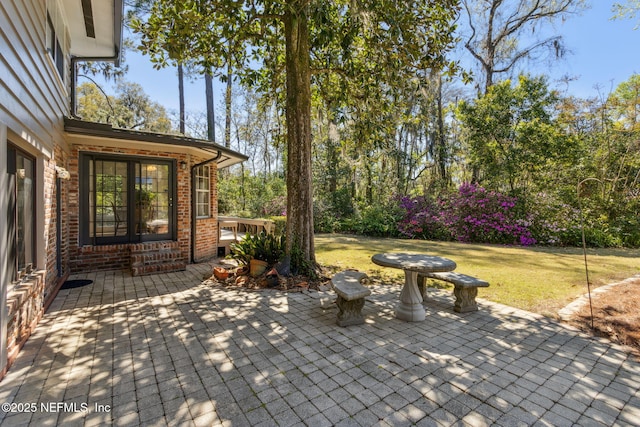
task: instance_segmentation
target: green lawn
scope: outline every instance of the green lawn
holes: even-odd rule
[[[370,261],[373,254],[384,252],[415,252],[443,256],[454,260],[458,266],[456,271],[487,280],[491,287],[479,289],[478,297],[554,317],[558,310],[577,297],[587,292],[583,250],[578,248],[538,247],[531,248],[447,242],[376,238],[336,234],[320,234],[315,236],[317,261],[325,266],[339,270],[351,268],[366,272],[371,276],[387,282],[401,284],[403,280],[403,271],[377,266]],[[588,249],[588,259],[590,282],[594,287],[629,277],[640,272],[640,250],[622,249]],[[445,284],[432,282],[431,285]]]

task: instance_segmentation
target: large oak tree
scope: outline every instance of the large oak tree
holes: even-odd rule
[[[313,201],[311,161],[311,126],[312,76],[321,73],[337,73],[340,79],[366,84],[393,85],[393,79],[409,77],[411,70],[446,69],[445,52],[453,46],[453,23],[457,15],[459,0],[338,0],[330,2],[315,0],[155,0],[145,22],[135,21],[132,28],[141,35],[141,48],[159,67],[171,62],[195,61],[208,69],[218,69],[231,61],[245,82],[257,84],[267,75],[276,83],[281,72],[285,72],[285,99],[287,134],[287,250],[290,254],[295,247],[310,266],[316,263],[313,234]],[[359,104],[367,100],[355,99]]]

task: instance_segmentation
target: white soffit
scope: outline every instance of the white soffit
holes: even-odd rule
[[[91,37],[87,35],[87,27],[85,23],[83,0],[62,0],[63,12],[66,18],[70,34],[70,51],[73,56],[88,57],[111,57],[116,55],[116,42],[114,38],[114,0],[89,0],[91,15],[86,18],[92,23],[95,37]]]

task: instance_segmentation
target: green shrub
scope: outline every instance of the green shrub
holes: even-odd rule
[[[326,203],[321,199],[316,199],[314,202],[314,231],[320,233],[332,233],[340,231],[342,225],[340,220],[341,216],[337,214],[331,205]]]
[[[620,218],[615,222],[616,227],[618,228],[620,237],[624,246],[629,247],[635,248],[640,247],[640,219],[637,215],[632,217]]]
[[[273,265],[282,259],[285,253],[286,243],[284,234],[279,236],[262,232],[256,235],[252,234],[247,234],[241,241],[230,244],[231,252],[228,257],[235,260],[244,265],[248,265],[251,259],[256,259],[266,261],[269,265]]]
[[[401,214],[397,206],[371,205],[365,207],[353,218],[346,221],[345,224],[352,232],[371,236],[388,237],[393,237],[398,235],[397,224],[401,217]]]
[[[274,234],[279,235],[283,235],[285,234],[286,224],[286,216],[270,216],[269,219],[273,221],[275,227]]]

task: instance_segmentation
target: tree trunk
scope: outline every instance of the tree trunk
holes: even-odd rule
[[[331,108],[327,108],[329,118],[328,123],[327,152],[327,171],[329,172],[328,183],[328,189],[329,193],[335,196],[337,189],[337,166],[339,163],[338,155],[339,135],[338,127],[335,121],[335,116]]]
[[[364,199],[367,206],[373,205],[373,180],[372,163],[373,159],[371,157],[369,151],[365,155],[365,165],[364,163],[365,171],[366,183]]]
[[[311,158],[311,121],[310,60],[309,34],[307,8],[304,1],[296,0],[288,0],[284,21],[286,48],[286,85],[287,151],[288,155],[287,168],[287,220],[286,225],[287,253],[292,254],[292,248],[296,245],[304,261],[310,263],[310,267],[315,267],[312,181]]]
[[[224,140],[225,147],[230,148],[231,146],[231,124],[232,102],[232,71],[231,56],[230,54],[227,60],[227,77],[225,97],[225,142]]]
[[[435,77],[436,81],[437,123],[437,134],[434,142],[437,144],[436,153],[436,161],[440,184],[441,188],[447,188],[449,185],[449,180],[447,166],[448,158],[447,151],[447,142],[444,123],[444,118],[442,86],[442,74],[438,71]]]
[[[208,140],[215,142],[215,125],[214,102],[213,96],[212,77],[208,70],[205,74],[206,101],[207,109],[207,116]]]
[[[183,67],[180,63],[178,66],[179,92],[179,131],[183,136],[185,133],[185,107],[184,84],[184,76]]]

